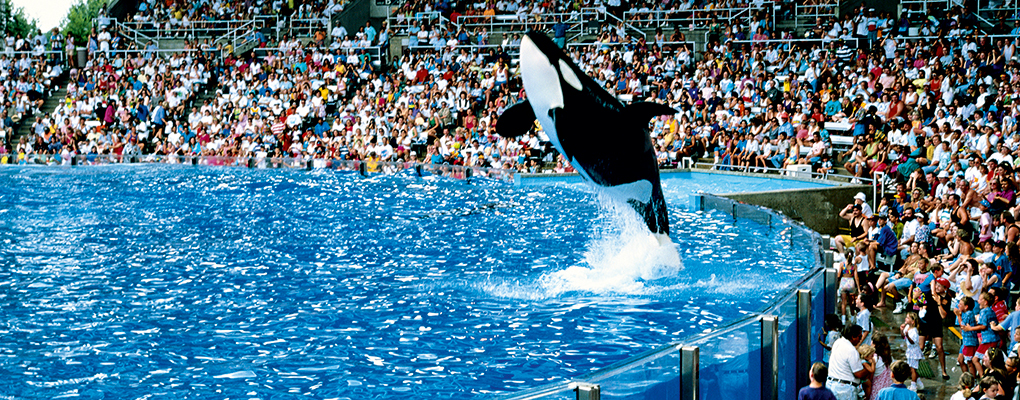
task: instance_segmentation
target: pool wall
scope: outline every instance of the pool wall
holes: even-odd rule
[[[876,205],[873,188],[869,185],[854,185],[821,179],[789,176],[754,174],[739,172],[696,169],[672,169],[660,171],[664,180],[683,174],[696,174],[715,175],[721,179],[733,178],[750,178],[755,180],[788,182],[799,187],[793,189],[715,193],[714,194],[741,202],[765,207],[777,211],[805,224],[809,229],[833,236],[844,223],[838,214],[844,206],[853,202],[853,196],[862,191],[868,198],[869,204]],[[574,172],[569,174],[521,174],[514,179],[515,184],[524,185],[532,185],[580,182],[582,177]]]
[[[629,399],[670,398],[686,400],[732,398],[747,400],[796,399],[798,388],[808,384],[808,373],[811,363],[822,360],[823,349],[815,338],[821,333],[825,313],[834,312],[836,277],[832,264],[832,253],[822,246],[823,237],[805,225],[771,209],[715,195],[702,193],[692,196],[692,206],[701,211],[720,210],[736,219],[749,219],[768,226],[778,232],[795,247],[806,249],[815,255],[814,265],[802,278],[779,293],[771,303],[758,312],[751,313],[722,327],[704,332],[641,354],[603,369],[566,381],[554,383],[510,395],[506,399]]]
[[[839,213],[843,207],[854,202],[853,198],[857,193],[862,192],[870,199],[872,195],[871,186],[841,186],[813,189],[796,189],[758,192],[727,193],[718,195],[737,201],[766,207],[780,212],[794,219],[802,222],[812,230],[832,235],[836,233],[841,226],[845,225],[845,221],[839,217]],[[870,200],[869,204],[876,204]]]

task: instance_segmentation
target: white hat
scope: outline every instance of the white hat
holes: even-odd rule
[[[947,171],[944,170],[940,172],[937,177],[940,178],[948,178],[949,176],[947,172]]]
[[[855,201],[856,200],[866,201],[866,195],[862,192],[858,192],[854,197]]]

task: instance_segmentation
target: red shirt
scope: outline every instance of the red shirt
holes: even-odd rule
[[[1004,301],[1000,300],[992,306],[993,311],[994,311],[998,321],[1004,321],[1008,314],[1008,309]]]

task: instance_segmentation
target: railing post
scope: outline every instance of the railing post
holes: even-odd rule
[[[700,354],[699,347],[695,346],[685,346],[681,348],[680,400],[700,400],[699,375],[700,365]]]
[[[600,400],[600,386],[596,384],[583,383],[579,383],[575,388],[576,398],[578,400]]]
[[[778,398],[778,317],[771,315],[766,315],[761,317],[760,321],[761,327],[761,400],[772,400]]]
[[[835,310],[837,291],[837,271],[830,266],[825,268],[824,275],[824,288],[825,292],[824,299],[824,314],[833,313]]]
[[[796,388],[807,386],[809,383],[809,372],[811,365],[811,319],[812,315],[811,310],[812,306],[811,301],[811,291],[806,289],[801,289],[797,291],[797,329],[796,362]]]

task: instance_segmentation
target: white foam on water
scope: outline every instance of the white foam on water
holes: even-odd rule
[[[676,277],[683,266],[675,244],[668,236],[650,233],[642,218],[629,206],[603,193],[597,193],[599,203],[602,207],[604,217],[600,228],[596,228],[585,252],[584,264],[545,274],[539,278],[538,282],[542,290],[551,295],[574,291],[598,293],[647,294],[658,291],[657,286],[649,284],[656,280]]]
[[[244,371],[239,371],[222,375],[214,376],[215,379],[238,379],[255,378],[256,374],[252,371],[246,370]]]

